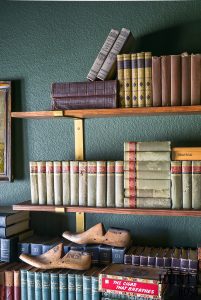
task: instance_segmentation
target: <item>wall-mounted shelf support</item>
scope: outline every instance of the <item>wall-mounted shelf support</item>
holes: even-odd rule
[[[80,119],[75,119],[74,122],[74,127],[75,145],[75,160],[83,160],[84,158],[84,120]],[[76,212],[76,232],[83,232],[85,229],[85,214],[82,212]]]

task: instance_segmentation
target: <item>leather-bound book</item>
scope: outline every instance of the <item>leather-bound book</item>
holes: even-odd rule
[[[117,76],[119,87],[119,91],[118,98],[119,106],[121,107],[125,107],[125,103],[124,86],[124,59],[123,54],[121,55],[117,55]]]
[[[146,107],[150,107],[153,106],[152,89],[152,53],[150,52],[145,52],[145,105]]]
[[[171,106],[180,106],[181,104],[181,56],[179,55],[171,55]]]
[[[161,75],[161,57],[152,56],[152,80],[153,98],[153,106],[162,106],[162,92]]]
[[[201,54],[192,54],[191,57],[191,105],[200,105],[201,103]]]
[[[145,105],[145,53],[143,52],[139,53],[137,53],[137,62],[138,80],[138,107],[144,107]]]
[[[161,72],[162,90],[162,106],[171,106],[171,57],[169,56],[161,56]]]
[[[182,100],[182,104],[183,106],[187,106],[191,105],[191,56],[185,53],[181,55],[181,60],[182,74],[181,78],[182,82],[181,84],[182,92],[181,96]]]

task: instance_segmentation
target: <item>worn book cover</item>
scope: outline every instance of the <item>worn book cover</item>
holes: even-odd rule
[[[135,53],[131,54],[131,71],[132,83],[131,81],[132,86],[131,91],[132,89],[132,107],[138,107],[138,77],[137,60],[137,55],[138,54]]]
[[[138,107],[144,107],[145,105],[145,53],[143,52],[139,53],[137,53],[137,61],[138,79]]]
[[[54,170],[54,204],[57,205],[62,205],[62,162],[60,161],[55,161],[53,162]]]
[[[153,106],[162,106],[162,91],[161,74],[161,57],[153,56],[152,59],[152,78],[153,96]]]
[[[192,54],[191,57],[191,105],[200,105],[201,97],[201,88],[200,90],[201,78],[200,66],[201,62],[201,54]]]
[[[181,55],[171,55],[171,106],[177,106],[181,105]]]
[[[107,198],[107,207],[115,207],[115,162],[113,161],[107,161]]]
[[[182,182],[183,204],[183,208],[186,209],[191,209],[192,207],[192,161],[182,161]]]
[[[191,105],[191,55],[186,54],[188,53],[183,53],[181,56],[181,65],[182,69],[181,84],[182,92],[181,90],[182,105],[185,106]]]
[[[128,142],[124,142],[124,151],[127,152],[127,151],[130,152],[136,151],[137,152],[164,152],[171,151],[171,142],[169,141],[157,141],[139,142],[132,141]]]
[[[31,161],[29,162],[30,170],[30,180],[31,196],[31,203],[33,204],[37,204],[39,203],[38,188],[38,169],[37,162],[35,161]]]
[[[99,207],[106,207],[106,161],[97,161],[97,175],[96,192],[96,206]]]
[[[47,204],[47,195],[46,178],[46,162],[44,161],[39,161],[37,162],[38,174],[38,187],[39,203],[40,205],[44,205]]]
[[[124,95],[125,107],[127,108],[132,107],[132,103],[131,99],[132,95],[131,82],[132,81],[131,74],[131,54],[123,54],[124,73]]]
[[[161,76],[162,94],[161,92],[162,98],[162,106],[171,106],[171,60],[170,56],[161,56]]]
[[[63,205],[67,205],[66,206],[70,205],[70,162],[68,161],[62,161],[62,183],[63,199]]]
[[[124,203],[124,181],[123,183],[124,175],[123,166],[124,162],[122,161],[115,161],[115,207],[123,207]]]
[[[150,107],[153,106],[152,88],[152,53],[150,52],[145,52],[145,105],[146,107]]]
[[[87,206],[87,173],[87,161],[79,161],[79,206]]]
[[[124,59],[123,55],[117,55],[117,75],[119,86],[119,106],[121,107],[125,107],[125,102],[124,85]]]
[[[181,161],[171,161],[171,188],[172,204],[172,208],[175,209],[181,209],[182,207],[183,202],[182,197],[182,168]]]
[[[88,161],[88,167],[87,165],[88,173],[88,180],[87,178],[88,183],[87,200],[87,206],[95,207],[96,205],[96,199],[97,181],[97,162],[95,161]]]
[[[200,199],[201,191],[201,161],[192,161],[192,208],[195,209],[201,209],[201,197]]]
[[[54,203],[54,173],[53,162],[51,161],[47,161],[46,164],[46,179],[47,195],[47,205],[53,205]]]
[[[70,185],[71,205],[78,205],[79,203],[79,162],[77,161],[70,161]]]

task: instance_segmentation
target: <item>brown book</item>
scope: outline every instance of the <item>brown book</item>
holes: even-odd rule
[[[162,92],[161,75],[161,57],[152,56],[152,79],[153,97],[153,106],[162,106]]]
[[[192,54],[191,57],[191,105],[200,105],[201,101],[201,54]]]
[[[55,110],[76,109],[89,108],[117,108],[117,80],[113,80],[111,81],[102,81],[86,82],[64,83],[52,83],[52,91],[51,93],[52,97],[52,109]]]
[[[14,272],[13,270],[9,271],[6,270],[5,273],[5,299],[9,300],[13,300],[14,296]]]
[[[183,160],[190,161],[197,160],[201,160],[201,148],[199,147],[176,147],[172,148],[172,160],[183,161]]]
[[[181,80],[182,80],[181,85],[182,91],[181,95],[182,101],[182,105],[185,106],[191,105],[191,56],[185,53],[181,55],[181,59],[182,73]]]
[[[20,274],[20,270],[14,270],[14,300],[20,300],[21,298],[21,287]]]
[[[161,56],[161,72],[162,90],[162,106],[171,106],[171,57],[169,56]]]
[[[171,55],[171,106],[177,106],[181,105],[181,56],[179,55]]]

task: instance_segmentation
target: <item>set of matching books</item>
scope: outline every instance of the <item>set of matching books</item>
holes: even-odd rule
[[[181,161],[171,161],[171,182],[172,188],[171,186],[172,208],[175,209],[196,209],[201,210],[201,160],[192,161],[186,160]]]
[[[117,76],[119,83],[119,96],[120,106],[128,108],[131,107],[148,107],[153,106],[152,89],[152,56],[151,52],[143,52],[139,53],[127,54],[117,55]]]
[[[193,105],[200,105],[201,97],[201,73],[200,69],[201,63],[201,54],[195,54],[189,55],[186,53],[179,55],[173,55],[157,57],[156,56],[152,57],[152,73],[153,95],[153,106],[171,106],[186,105],[184,106]]]
[[[197,274],[198,270],[198,253],[197,249],[193,249],[189,248],[188,249],[180,248],[163,248],[145,247],[133,246],[129,249],[128,249],[124,256],[124,264],[131,264],[135,266],[144,266],[160,268],[165,268],[171,270],[175,270],[188,273],[192,273]]]
[[[101,80],[105,80],[112,79],[115,74],[116,70],[117,55],[121,53],[127,53],[131,50],[134,45],[134,39],[132,35],[131,31],[125,28],[122,28],[121,31],[112,29],[111,30],[103,45],[94,62],[87,76],[88,80],[92,81],[100,79]]]
[[[171,208],[171,179],[170,181],[171,143],[168,141],[164,141],[160,142],[124,142],[124,147],[124,207],[133,208]]]
[[[46,205],[61,205],[101,207],[123,207],[123,161],[53,161],[55,162],[47,161],[30,161],[30,172],[31,198],[32,204]]]

